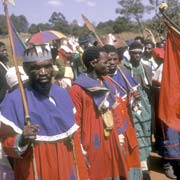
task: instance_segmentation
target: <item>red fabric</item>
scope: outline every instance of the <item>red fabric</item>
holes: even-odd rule
[[[153,51],[153,56],[156,58],[161,58],[163,61],[165,53],[165,52],[163,48],[154,48]]]
[[[0,129],[0,137],[3,144],[3,148],[9,156],[17,158],[17,156],[16,152],[15,152],[13,147],[14,147],[15,140],[16,134],[10,126],[7,126],[2,123],[1,122]],[[9,136],[8,137],[8,138],[5,137]]]
[[[176,103],[176,114],[179,119],[180,117],[180,99],[178,99],[178,101]]]
[[[71,179],[71,176],[76,176],[76,168],[73,154],[72,147],[69,142],[64,140],[65,141],[61,141],[52,143],[47,143],[41,142],[34,144],[34,151],[37,170],[37,174],[39,179],[46,180],[52,179],[57,180],[67,180]],[[14,160],[14,170],[15,180],[30,180],[34,179],[33,169],[32,162],[32,148],[30,147],[22,156],[18,158],[16,157]],[[87,169],[85,165],[83,156],[82,154],[80,145],[77,140],[77,137],[75,137],[74,140],[76,156],[76,166],[77,164],[80,180],[84,180],[88,178]],[[6,138],[3,142],[3,148],[6,147],[5,151],[8,155],[12,155],[13,149],[14,144],[12,143],[14,142],[13,137],[8,137],[10,138]]]
[[[73,57],[73,53],[71,53],[65,52],[65,50],[61,48],[58,49],[58,53],[60,60],[61,60],[65,63],[69,63],[67,62],[71,60],[70,59]]]
[[[128,125],[123,135],[125,136],[125,145],[124,143],[125,149],[125,158],[129,169],[132,168],[140,168],[140,157],[139,153],[138,142],[136,136],[136,131],[133,124],[132,119],[130,115],[130,111],[128,109],[129,104],[128,101],[128,97],[123,99],[123,101],[121,97],[117,97],[116,95],[116,99],[118,103],[118,104],[113,110],[115,127],[118,129],[118,128],[122,128],[125,121],[128,121]],[[106,77],[103,78],[107,81],[115,88],[115,84],[114,83],[110,78]]]
[[[92,98],[87,92],[77,85],[73,85],[70,90],[70,94],[71,96],[77,111],[76,116],[76,122],[80,125],[81,129],[80,134],[82,145],[84,149],[87,153],[87,159],[90,165],[88,169],[89,175],[90,180],[100,180],[117,178],[121,176],[123,177],[127,177],[127,167],[119,142],[117,133],[115,128],[113,128],[108,139],[104,135],[104,127],[102,117],[98,114]]]
[[[177,102],[180,98],[180,48],[179,50],[180,44],[180,36],[176,32],[169,28],[167,36],[167,39],[165,53],[165,57],[163,71],[163,75],[161,85],[160,95],[159,110],[159,116],[162,121],[169,127],[175,129],[179,131],[180,129],[180,118],[179,120],[176,114],[177,109],[176,106]]]
[[[122,122],[125,120],[129,121],[128,122],[128,126],[124,134],[125,138],[125,158],[129,169],[134,168],[140,168],[140,157],[139,153],[138,142],[136,136],[136,132],[129,114],[127,106],[128,102],[126,101],[129,99],[125,99],[123,102],[120,96],[118,99],[118,106],[113,110],[114,114],[114,121],[117,129],[122,127]]]

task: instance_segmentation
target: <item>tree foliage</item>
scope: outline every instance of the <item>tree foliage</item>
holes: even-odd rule
[[[120,33],[128,31],[132,31],[134,28],[132,27],[134,27],[132,23],[128,18],[124,17],[119,17],[115,20],[113,28],[114,32],[114,33],[118,34],[116,33]]]
[[[166,29],[162,16],[159,11],[158,7],[162,0],[146,0],[146,4],[144,4],[144,0],[122,0],[117,2],[117,7],[116,12],[119,16],[115,20],[111,20],[104,22],[99,22],[95,27],[99,35],[103,35],[109,33],[116,33],[116,34],[124,32],[140,32],[143,34],[144,30],[146,27],[152,31],[156,35],[154,36],[160,37],[161,35],[165,35]],[[35,33],[39,31],[49,30],[51,29],[59,31],[67,35],[73,35],[81,38],[79,39],[84,39],[87,37],[92,37],[93,33],[89,31],[85,25],[80,26],[76,20],[73,20],[71,23],[67,21],[65,16],[60,12],[53,12],[50,17],[47,23],[31,24],[29,25],[28,21],[24,15],[18,15],[20,16],[12,15],[11,17],[18,32],[24,32]],[[166,0],[169,6],[166,13],[176,24],[180,25],[180,3],[176,0]],[[0,35],[4,35],[8,33],[7,32],[6,24],[4,15],[0,15]]]
[[[49,20],[50,25],[51,23],[51,28],[55,30],[60,31],[65,34],[69,34],[70,32],[69,26],[68,22],[65,17],[61,12],[53,12]]]
[[[73,20],[71,24],[69,25],[70,29],[70,34],[74,36],[79,37],[80,33],[79,33],[81,28],[78,23],[77,20]]]
[[[24,33],[28,32],[28,24],[29,24],[25,16],[23,15],[15,16],[13,13],[10,18],[11,19],[13,23],[16,28],[16,29],[19,33],[23,32]],[[0,15],[0,35],[4,35],[7,34],[7,29],[6,24],[5,17],[4,15]]]
[[[122,1],[118,1],[118,5],[119,3],[120,7],[116,9],[116,12],[119,13],[119,14],[127,19],[137,23],[139,27],[141,34],[143,31],[142,18],[144,14],[145,8],[145,7],[141,1],[139,0],[120,0]]]
[[[5,16],[4,15],[0,15],[0,34],[3,35],[7,34],[7,29],[6,25]]]
[[[30,34],[35,33],[40,31],[49,30],[51,29],[51,27],[49,23],[42,24],[44,23],[38,23],[40,24],[35,25],[37,24],[32,24],[29,28],[29,33],[32,33]]]
[[[28,32],[28,26],[29,24],[25,16],[23,15],[15,16],[13,13],[11,16],[11,19],[16,28],[17,31],[19,32],[23,32],[24,33]]]
[[[174,22],[178,25],[180,26],[180,17],[179,19],[180,15],[180,2],[179,2],[176,0],[167,0],[167,2],[169,5],[168,10],[167,8],[167,13],[168,15],[173,21]]]

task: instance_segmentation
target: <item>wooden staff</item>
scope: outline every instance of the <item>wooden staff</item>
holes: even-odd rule
[[[147,38],[149,36],[151,41],[155,44],[156,44],[156,41],[154,36],[151,30],[147,28],[145,28],[144,31],[148,33]]]
[[[72,148],[73,152],[73,159],[74,157],[75,166],[76,170],[77,180],[80,180],[79,172],[77,160],[76,154],[75,145],[73,137],[72,136],[71,142],[72,146],[73,150]]]
[[[165,19],[166,21],[165,20],[166,25],[175,31],[179,34],[180,34],[180,27],[171,20],[165,12],[165,11],[168,7],[167,3],[161,3],[159,7],[159,10]]]
[[[82,18],[83,18],[85,24],[90,31],[93,32],[97,40],[102,47],[103,45],[103,43],[96,32],[95,28],[94,27],[90,22],[87,17],[82,14]]]
[[[27,101],[25,93],[24,88],[20,75],[17,61],[16,56],[15,50],[14,41],[12,33],[11,25],[9,17],[8,9],[7,4],[7,0],[3,0],[3,3],[5,15],[6,21],[9,37],[11,47],[12,51],[13,58],[13,62],[15,66],[16,74],[18,79],[18,83],[19,85],[22,98],[23,108],[24,106],[25,118],[25,125],[29,125],[31,124],[30,119],[30,117],[28,109]],[[38,180],[37,174],[36,163],[34,154],[34,150],[33,153],[33,168],[34,176],[34,180]],[[32,150],[33,148],[33,143],[32,145]]]

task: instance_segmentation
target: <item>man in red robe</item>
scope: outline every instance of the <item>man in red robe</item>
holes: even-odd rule
[[[89,176],[90,180],[101,180],[110,179],[123,180],[127,178],[127,165],[125,161],[123,153],[120,145],[117,132],[114,126],[114,122],[113,117],[112,110],[116,105],[116,100],[111,92],[112,88],[107,81],[103,80],[102,76],[108,74],[108,66],[107,68],[108,61],[107,54],[104,49],[97,47],[89,47],[84,51],[83,56],[83,61],[87,68],[87,72],[80,75],[74,83],[70,90],[71,97],[77,110],[76,117],[76,122],[80,127],[79,135],[82,143],[82,147],[88,168]]]
[[[136,131],[132,120],[130,111],[131,109],[129,100],[131,96],[136,97],[138,97],[135,101],[140,98],[140,94],[137,90],[136,92],[135,89],[137,85],[133,78],[127,72],[123,71],[119,64],[120,63],[117,49],[113,46],[108,44],[104,46],[105,49],[108,54],[109,64],[109,77],[106,78],[107,81],[110,82],[115,89],[115,94],[113,95],[117,98],[118,103],[117,107],[113,110],[115,121],[120,143],[121,145],[124,149],[125,158],[129,169],[128,168],[129,178],[130,180],[141,179],[142,174],[140,166],[140,158],[139,153],[138,142],[136,136]]]
[[[79,126],[74,121],[74,116],[75,110],[71,100],[66,90],[61,88],[57,85],[51,84],[51,79],[53,70],[52,65],[52,58],[49,45],[36,45],[31,48],[26,50],[24,54],[24,63],[23,65],[26,72],[29,77],[29,81],[25,86],[25,91],[27,102],[31,123],[30,125],[25,122],[25,118],[24,109],[22,103],[22,99],[19,87],[7,95],[1,105],[1,113],[0,118],[1,124],[0,135],[5,152],[10,156],[14,158],[14,172],[15,180],[30,180],[34,179],[39,180],[51,180],[49,179],[57,180],[61,179],[66,180],[83,180],[87,179],[86,169],[80,146],[77,140],[75,133]]]

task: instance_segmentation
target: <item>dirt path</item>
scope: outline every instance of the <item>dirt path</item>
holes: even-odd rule
[[[161,158],[158,154],[157,156],[157,153],[152,152],[151,154],[150,161],[150,172],[151,180],[171,180],[165,176],[163,172],[163,170],[161,166]]]

